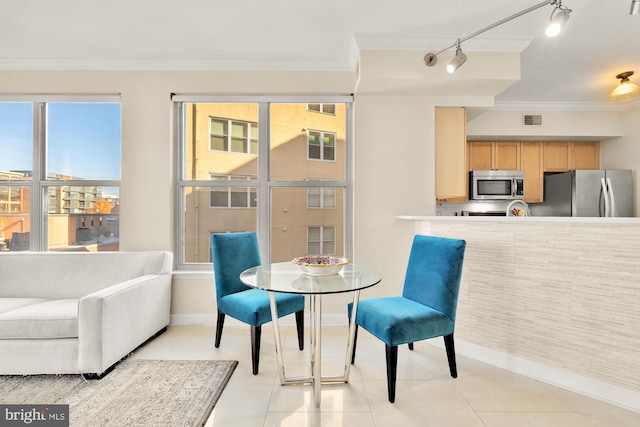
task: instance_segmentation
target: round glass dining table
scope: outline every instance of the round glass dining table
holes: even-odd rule
[[[355,264],[347,264],[338,274],[327,276],[314,276],[303,273],[297,265],[291,262],[280,262],[250,268],[240,274],[241,281],[247,285],[256,288],[265,290],[269,292],[275,343],[276,347],[278,368],[281,385],[295,385],[312,384],[316,406],[320,407],[321,399],[321,384],[348,383],[355,336],[355,321],[360,291],[378,284],[381,280],[380,274],[371,268]],[[285,372],[277,310],[274,293],[278,292],[309,295],[310,323],[310,353],[311,375],[307,377],[298,377],[288,378]],[[353,292],[353,306],[349,326],[349,335],[345,360],[344,372],[342,376],[322,376],[321,371],[322,362],[321,358],[322,296],[328,294],[345,293]]]

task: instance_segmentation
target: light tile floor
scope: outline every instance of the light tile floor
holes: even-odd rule
[[[450,378],[444,349],[425,342],[417,342],[413,352],[405,346],[399,348],[396,401],[392,405],[387,399],[384,345],[361,328],[358,339],[356,363],[352,365],[349,384],[323,386],[321,407],[316,408],[310,386],[281,386],[278,379],[273,331],[270,326],[263,327],[260,371],[257,377],[251,374],[249,327],[228,325],[224,329],[220,348],[214,348],[215,327],[202,326],[172,327],[165,333],[136,351],[130,358],[153,359],[199,359],[238,360],[239,364],[217,403],[207,425],[216,427],[281,426],[342,426],[375,427],[388,426],[402,427],[421,426],[544,427],[548,426],[569,427],[597,426],[602,427],[640,427],[640,414],[589,398],[554,386],[458,355],[458,379]],[[322,337],[322,375],[341,375],[344,368],[347,337],[347,327],[324,327]],[[295,327],[282,327],[283,351],[287,376],[309,375],[308,329],[304,351],[298,351]]]

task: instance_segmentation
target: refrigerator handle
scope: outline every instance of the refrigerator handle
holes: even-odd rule
[[[610,216],[610,203],[608,191],[606,181],[605,183],[605,178],[601,178],[601,184],[603,195],[605,207],[605,212],[604,217],[606,217]]]
[[[616,208],[613,187],[611,180],[611,178],[607,178],[607,185],[609,193],[610,205],[610,215],[608,215],[612,217],[616,216]]]

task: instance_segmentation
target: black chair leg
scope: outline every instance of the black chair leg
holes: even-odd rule
[[[225,314],[219,311],[218,310],[217,321],[215,339],[215,348],[219,348],[220,344],[223,327],[225,318]]]
[[[387,372],[388,398],[389,402],[393,403],[395,400],[396,383],[397,363],[398,347],[385,345],[386,351]]]
[[[408,343],[408,346],[409,350],[413,351],[414,349],[414,344],[415,343],[412,342]]]
[[[355,331],[353,345],[353,350],[352,355],[351,364],[354,364],[355,360],[356,348],[357,339],[358,331],[358,325],[355,326]]]
[[[253,375],[258,375],[259,357],[260,353],[261,331],[261,326],[251,326],[251,337],[252,359],[252,363]]]
[[[304,310],[301,310],[295,313],[298,340],[299,346],[299,350],[303,350],[304,348]]]
[[[450,373],[453,378],[457,378],[457,370],[455,354],[454,339],[453,334],[444,336],[445,345],[447,356],[448,362],[450,370]]]

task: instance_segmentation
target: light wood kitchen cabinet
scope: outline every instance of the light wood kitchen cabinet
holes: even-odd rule
[[[562,172],[569,171],[571,168],[572,155],[571,144],[570,142],[543,142],[543,172]]]
[[[468,185],[467,170],[466,115],[466,110],[461,107],[435,107],[435,193],[437,202],[461,202],[467,200]]]
[[[571,165],[571,169],[600,169],[600,143],[578,142],[572,142]]]
[[[473,141],[468,144],[469,155],[469,163],[468,170],[520,170],[521,146],[519,142],[497,142]]]
[[[524,172],[525,186],[524,197],[524,201],[530,203],[543,202],[543,151],[542,144],[535,142],[521,142],[521,168]]]

